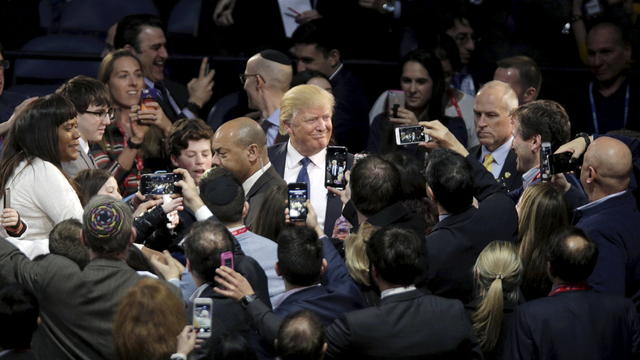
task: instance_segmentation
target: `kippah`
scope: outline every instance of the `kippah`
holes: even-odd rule
[[[285,54],[277,50],[269,49],[260,52],[260,56],[265,59],[276,62],[280,64],[289,66],[292,65],[292,60]]]
[[[239,183],[229,175],[223,175],[217,177],[210,181],[205,182],[204,193],[200,195],[209,203],[213,205],[223,206],[228,204],[235,199],[240,189]]]
[[[125,214],[123,214],[121,209],[117,207],[112,203],[103,203],[91,209],[88,215],[88,222],[85,226],[86,231],[90,233],[93,236],[99,238],[104,238],[113,236],[120,232]]]

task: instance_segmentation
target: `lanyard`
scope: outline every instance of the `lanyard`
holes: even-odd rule
[[[248,230],[249,229],[245,226],[242,227],[231,232],[234,237],[242,234],[247,232]]]
[[[589,85],[589,95],[592,115],[592,119],[594,127],[594,133],[599,135],[599,128],[596,109],[594,97],[593,92],[593,80]],[[624,120],[623,127],[626,127],[628,119],[629,104],[630,94],[630,87],[627,83],[625,98]]]
[[[573,291],[586,290],[590,289],[590,286],[586,284],[572,284],[574,285],[568,284],[570,285],[561,285],[551,291],[548,296],[553,296],[560,293],[565,292]]]
[[[456,90],[452,91],[451,90],[450,100],[453,106],[455,107],[458,117],[463,119],[463,115],[458,103],[455,91]]]

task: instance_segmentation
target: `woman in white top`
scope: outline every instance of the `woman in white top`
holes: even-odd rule
[[[74,106],[61,95],[52,94],[38,99],[27,105],[21,113],[16,116],[15,124],[9,131],[0,160],[0,189],[9,189],[10,193],[8,207],[15,209],[27,226],[27,230],[13,243],[30,256],[48,252],[48,235],[54,225],[68,218],[82,219],[83,208],[75,191],[68,179],[61,170],[61,161],[71,161],[77,159],[80,136]]]

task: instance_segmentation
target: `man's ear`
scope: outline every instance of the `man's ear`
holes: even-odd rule
[[[187,257],[186,261],[186,265],[187,271],[192,272],[192,267],[191,263]]]
[[[340,51],[337,49],[333,49],[329,51],[328,56],[328,61],[332,68],[336,68],[340,63]]]
[[[257,160],[259,156],[258,152],[258,148],[257,144],[252,144],[247,147],[247,151],[248,159],[249,161],[253,162]]]
[[[430,199],[435,202],[437,202],[437,201],[433,192],[430,186],[427,186],[426,190],[427,196]]]
[[[243,205],[242,214],[242,219],[244,219],[247,217],[250,207],[250,203],[249,205],[248,201],[245,201]]]
[[[536,152],[540,150],[542,141],[541,136],[539,134],[532,137],[530,145],[530,149],[532,152]]]
[[[321,274],[323,274],[327,271],[328,267],[328,263],[326,259],[324,258],[322,259],[321,270]]]
[[[591,183],[595,182],[598,176],[597,170],[591,166],[588,166],[587,171],[588,171],[586,181],[587,183]]]
[[[530,102],[535,100],[537,96],[537,89],[533,87],[530,87],[526,89],[524,93],[524,99],[526,102]]]
[[[170,155],[170,160],[172,164],[175,168],[179,168],[180,166],[178,164],[177,159],[175,155]]]

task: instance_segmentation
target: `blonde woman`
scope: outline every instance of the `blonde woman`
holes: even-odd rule
[[[368,305],[374,305],[379,303],[379,294],[376,289],[376,287],[372,284],[369,272],[370,266],[366,251],[367,242],[379,228],[366,222],[359,227],[357,232],[349,235],[344,241],[345,251],[345,264],[350,275],[354,280],[363,294]]]
[[[513,312],[520,300],[520,293],[519,286],[522,279],[523,266],[517,253],[517,249],[512,243],[503,241],[493,241],[487,245],[479,255],[474,267],[474,278],[477,290],[477,299],[466,307],[471,311],[472,323],[480,342],[482,350],[485,355],[485,359],[500,359],[502,352],[502,341],[505,328],[509,323]]]

